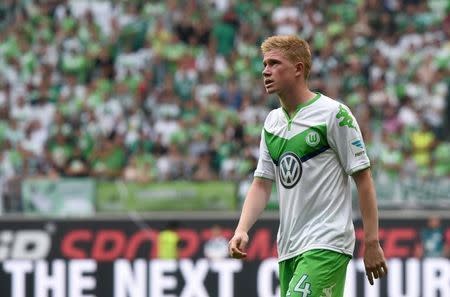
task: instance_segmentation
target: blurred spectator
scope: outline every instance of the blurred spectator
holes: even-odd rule
[[[433,174],[435,177],[446,178],[450,178],[450,143],[448,142],[438,142],[432,156],[433,167],[434,169]]]
[[[300,18],[300,10],[298,6],[291,0],[282,0],[281,5],[274,10],[272,16],[272,21],[274,25],[275,29],[275,34],[280,35],[294,35],[298,34],[301,25]]]
[[[125,153],[123,149],[124,143],[123,136],[122,136],[116,132],[112,132],[107,138],[99,139],[97,140],[98,142],[94,148],[91,158],[90,162],[92,170],[91,175],[99,178],[114,179],[119,177],[122,175],[122,171],[126,163],[126,157]]]
[[[158,172],[158,178],[161,180],[166,180],[183,179],[186,175],[187,165],[187,161],[184,159],[179,147],[175,144],[169,144],[167,154],[164,155],[158,158],[156,165]]]
[[[297,34],[311,42],[315,67],[311,71],[311,86],[314,90],[327,93],[348,104],[358,119],[375,167],[383,173],[374,176],[432,177],[438,185],[448,183],[449,174],[450,46],[450,5],[445,1],[290,1],[234,1],[230,0],[125,2],[66,0],[45,4],[40,1],[8,1],[0,2],[0,138],[2,179],[17,180],[31,176],[88,176],[142,182],[179,179],[206,180],[220,178],[238,180],[247,176],[257,157],[262,121],[271,109],[279,106],[277,98],[266,94],[260,81],[261,71],[259,43],[272,34]]]
[[[431,162],[432,152],[436,145],[436,137],[426,122],[421,122],[418,130],[411,131],[410,139],[412,150],[413,157],[418,165],[422,167],[429,167]]]
[[[383,136],[383,148],[381,152],[380,158],[380,162],[384,172],[388,175],[389,179],[394,183],[398,181],[400,171],[402,167],[403,162],[404,162],[400,144],[397,138],[396,139],[394,135],[386,133]]]
[[[213,180],[217,179],[217,176],[212,164],[213,158],[213,153],[211,152],[206,152],[208,151],[200,153],[195,163],[193,174],[193,180],[196,181],[204,181]]]
[[[228,241],[226,237],[222,234],[222,230],[219,225],[215,225],[211,227],[211,238],[206,241],[204,245],[204,253],[205,257],[211,260],[216,260],[223,259],[228,257]]]
[[[442,257],[446,255],[446,245],[443,231],[440,218],[435,216],[433,216],[428,219],[426,227],[422,229],[420,235],[422,246],[422,253],[423,257]]]
[[[130,182],[147,183],[152,181],[152,172],[151,163],[147,160],[140,160],[137,155],[133,155],[130,159],[128,163],[123,172],[123,180]]]
[[[179,226],[179,221],[169,221],[164,229],[159,232],[157,240],[157,258],[167,260],[174,259],[178,259],[179,255],[178,252],[178,248],[180,243],[180,239],[178,233],[177,235],[177,230]]]
[[[75,147],[72,155],[67,161],[67,165],[65,170],[65,174],[66,176],[77,177],[88,177],[90,174],[90,170],[88,161],[82,153],[82,152],[79,146]]]
[[[405,97],[402,106],[400,107],[399,114],[398,118],[399,116],[400,123],[408,129],[414,129],[418,127],[419,123],[419,116],[417,110],[414,108],[411,97]]]
[[[225,107],[232,109],[239,110],[241,106],[242,100],[242,94],[237,83],[234,79],[230,79],[232,80],[229,80],[226,86],[222,91],[220,95],[221,100]]]

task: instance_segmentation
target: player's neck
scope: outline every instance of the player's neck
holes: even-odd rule
[[[296,111],[298,106],[307,102],[312,99],[317,95],[311,91],[306,87],[304,88],[300,88],[295,90],[294,92],[290,93],[279,94],[279,98],[282,106],[285,111],[291,116],[293,116]]]

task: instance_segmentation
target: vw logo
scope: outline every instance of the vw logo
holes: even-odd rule
[[[293,187],[297,184],[301,177],[302,173],[302,165],[300,160],[298,156],[291,152],[286,152],[281,156],[279,164],[279,169],[280,173],[279,175],[281,184],[286,188],[289,189]]]
[[[309,146],[313,147],[319,144],[320,142],[320,134],[315,131],[311,131],[313,132],[309,132],[306,137],[306,142]]]

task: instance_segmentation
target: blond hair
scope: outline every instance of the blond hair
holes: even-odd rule
[[[268,37],[261,45],[261,50],[263,54],[264,54],[270,51],[277,50],[281,52],[288,60],[295,64],[300,62],[304,64],[304,77],[305,81],[308,78],[311,67],[312,61],[310,49],[308,43],[304,40],[294,35],[279,35]]]

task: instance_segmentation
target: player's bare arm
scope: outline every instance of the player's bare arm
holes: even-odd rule
[[[355,173],[352,177],[355,181],[357,187],[364,232],[364,241],[365,245],[364,260],[365,268],[367,277],[370,284],[373,285],[375,279],[383,277],[387,274],[387,266],[383,251],[379,243],[378,232],[378,214],[375,190],[370,169],[368,168]]]
[[[272,181],[268,179],[257,177],[255,177],[250,187],[244,202],[239,222],[234,234],[229,243],[229,252],[231,257],[239,259],[245,258],[247,254],[245,253],[246,246],[249,240],[248,233],[249,230],[254,224],[265,208],[270,197],[272,186]]]

